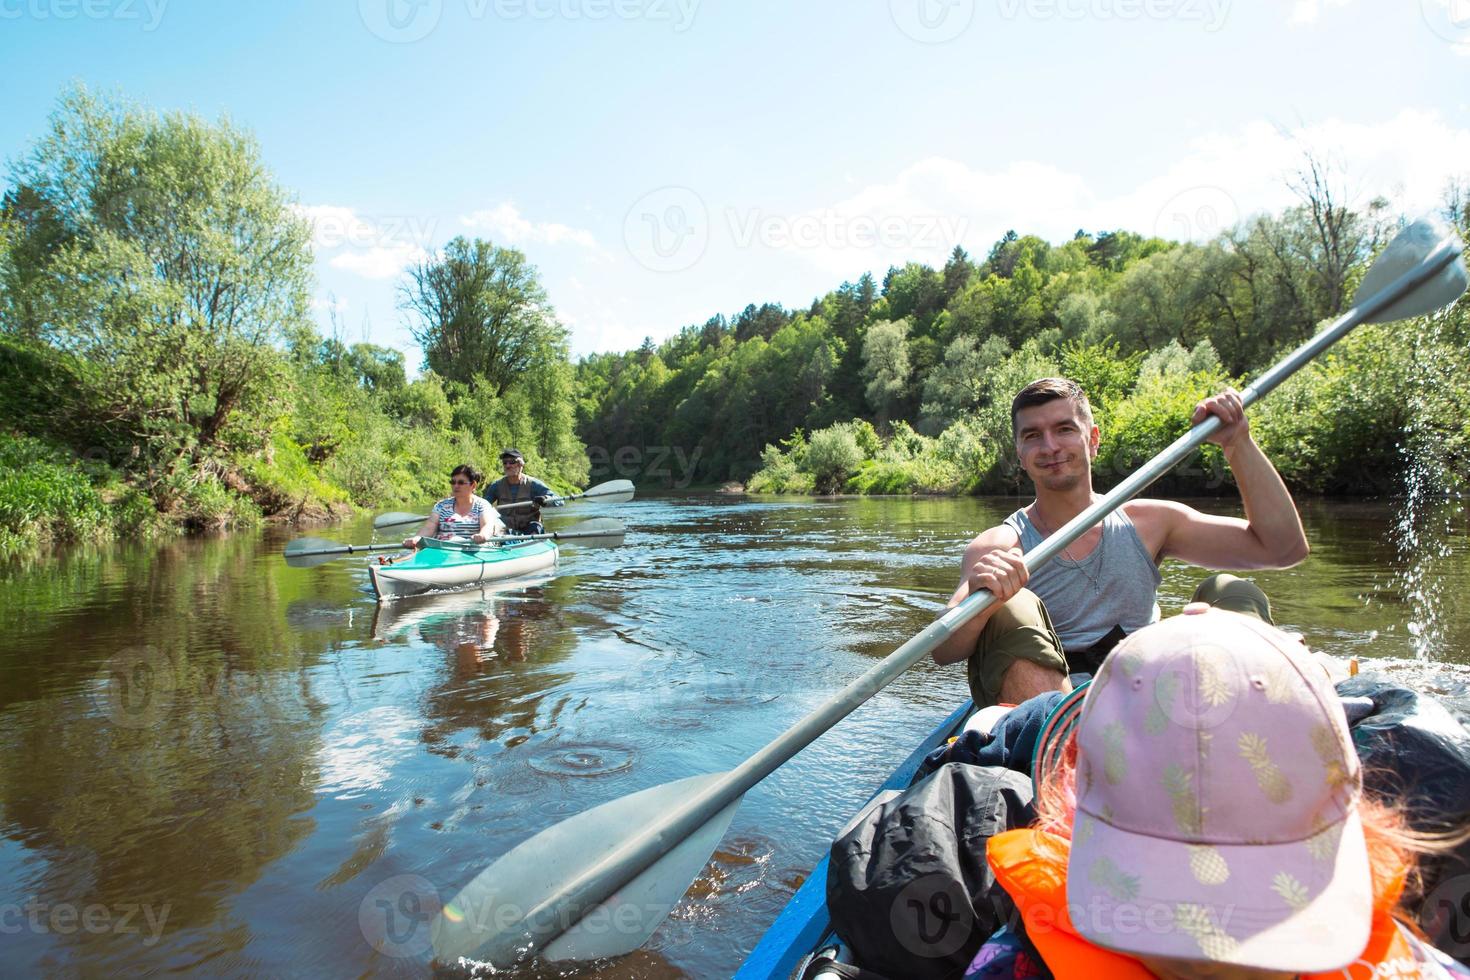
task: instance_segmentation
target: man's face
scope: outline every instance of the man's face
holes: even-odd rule
[[[512,483],[519,482],[523,468],[523,461],[515,459],[508,459],[501,460],[504,474]]]
[[[1078,406],[1069,398],[1056,398],[1041,405],[1026,408],[1017,413],[1015,440],[1021,465],[1036,485],[1054,491],[1070,491],[1086,481],[1090,487],[1090,465],[1098,449],[1099,429],[1084,418]]]

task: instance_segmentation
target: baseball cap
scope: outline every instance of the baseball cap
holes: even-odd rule
[[[508,460],[512,460],[520,462],[524,462],[524,456],[519,450],[512,448],[507,448],[502,451],[499,457],[500,462],[504,462]]]
[[[1296,639],[1253,617],[1219,609],[1201,608],[1141,629],[1116,646],[1087,689],[1076,723],[1077,799],[1067,877],[1067,898],[1078,933],[1097,945],[1135,955],[1224,963],[1267,970],[1314,972],[1339,968],[1357,958],[1368,943],[1373,905],[1371,874],[1357,806],[1362,776],[1340,703],[1327,677]]]

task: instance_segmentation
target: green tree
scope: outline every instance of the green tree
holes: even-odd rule
[[[882,418],[888,418],[891,410],[900,406],[907,394],[911,371],[907,343],[909,324],[907,320],[875,322],[867,331],[863,349],[863,376],[866,382],[865,394],[868,401]]]
[[[1010,348],[1003,338],[991,336],[980,345],[973,336],[961,335],[950,343],[942,360],[924,380],[921,413],[926,431],[939,432],[979,406],[987,393],[987,375],[1011,354]]]
[[[425,366],[445,379],[473,389],[483,382],[498,397],[525,371],[538,362],[557,357],[558,347],[565,342],[565,331],[556,320],[534,266],[516,249],[498,247],[485,240],[457,237],[447,244],[441,254],[412,266],[400,291],[400,305],[411,314],[413,338],[425,349]]]
[[[148,458],[148,488],[164,508],[204,476],[229,469],[229,454],[261,447],[284,406],[284,360],[278,346],[293,332],[309,328],[308,307],[312,278],[308,226],[291,213],[289,199],[266,171],[253,138],[226,121],[211,123],[189,113],[161,115],[121,101],[102,101],[78,87],[64,94],[44,136],[14,170],[18,186],[7,198],[7,209],[19,222],[18,240],[8,254],[6,285],[20,284],[22,301],[7,306],[3,329],[41,338],[68,363],[95,432],[114,446]]]

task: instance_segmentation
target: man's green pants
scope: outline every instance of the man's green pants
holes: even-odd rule
[[[1107,651],[1075,651],[1069,660],[1042,601],[1030,590],[1022,589],[995,612],[986,623],[979,637],[975,652],[968,661],[968,676],[972,697],[978,709],[998,703],[1001,686],[1007,670],[1016,660],[1026,660],[1065,676],[1080,671],[1093,672]],[[1196,589],[1192,601],[1251,616],[1273,625],[1268,597],[1255,583],[1221,572],[1206,579]]]

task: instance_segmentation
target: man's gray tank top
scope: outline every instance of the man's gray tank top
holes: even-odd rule
[[[1062,553],[1031,573],[1027,587],[1041,598],[1066,652],[1086,650],[1118,627],[1129,634],[1158,619],[1157,588],[1161,581],[1160,572],[1145,548],[1131,520],[1120,508],[1104,518],[1101,542],[1083,560],[1073,562]],[[1004,524],[1018,533],[1022,553],[1029,553],[1045,539],[1023,507],[1005,519]]]

